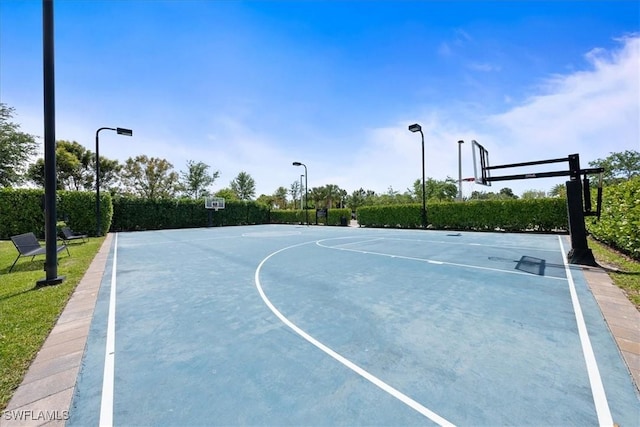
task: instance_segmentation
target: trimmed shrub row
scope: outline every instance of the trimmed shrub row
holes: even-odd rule
[[[567,208],[565,199],[548,198],[546,199],[510,200],[493,200],[473,201],[462,203],[431,203],[427,205],[427,222],[431,228],[440,229],[489,231],[497,230],[514,232],[527,231],[535,231],[546,232],[567,230]],[[370,206],[357,209],[358,221],[361,226],[376,227],[417,228],[421,226],[421,204],[404,205]]]
[[[629,180],[613,186],[606,187],[603,192],[603,199],[601,217],[599,222],[592,218],[587,219],[587,227],[590,233],[597,239],[627,254],[636,260],[640,260],[640,175]]]
[[[340,225],[344,222],[346,222],[347,226],[351,218],[351,210],[347,208],[326,209],[327,216],[325,218],[314,209],[308,209],[308,215],[309,223],[313,224],[336,225]],[[270,214],[270,223],[279,224],[297,224],[306,223],[307,219],[307,213],[303,210],[272,210]]]
[[[161,200],[149,200],[130,197],[119,197],[113,199],[113,222],[111,226],[111,231],[129,231],[186,228],[231,225],[260,224],[269,223],[269,212],[268,208],[255,202],[229,201],[225,202],[225,209],[216,212],[205,209],[202,201],[189,199]]]
[[[0,239],[9,239],[11,236],[28,232],[32,232],[39,238],[44,238],[45,217],[44,212],[44,189],[22,189],[2,188],[0,192]],[[63,221],[75,231],[79,233],[95,235],[96,227],[96,204],[95,193],[89,192],[65,191],[56,191],[57,198],[56,207],[58,221]],[[112,212],[111,196],[109,193],[101,194],[101,212],[103,233],[107,231],[111,220]]]

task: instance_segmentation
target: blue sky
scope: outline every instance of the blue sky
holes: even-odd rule
[[[168,159],[177,171],[186,170],[187,160],[202,161],[221,173],[212,190],[224,188],[242,170],[254,177],[258,194],[271,194],[280,186],[289,187],[305,170],[291,165],[294,160],[308,165],[310,187],[334,183],[350,193],[360,187],[382,193],[390,187],[403,193],[421,174],[421,137],[406,130],[409,123],[421,123],[425,136],[426,177],[458,179],[458,140],[463,140],[463,177],[473,176],[470,141],[475,138],[489,150],[491,165],[557,158],[578,152],[583,165],[614,152],[640,149],[640,1],[251,1],[55,0],[56,139],[74,140],[95,151],[95,130],[103,126],[133,128],[132,139],[107,132],[100,133],[100,154],[121,161],[140,154]],[[15,108],[22,130],[42,137],[42,2],[31,0],[1,0],[0,5],[0,101]],[[496,182],[492,188],[465,186],[465,191],[511,188],[518,194],[528,189],[547,190],[565,178]],[[565,169],[563,163],[544,170]]]

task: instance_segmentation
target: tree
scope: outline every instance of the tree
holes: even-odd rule
[[[209,194],[208,187],[212,185],[219,176],[221,172],[217,171],[210,174],[209,172],[210,166],[202,162],[195,162],[189,159],[187,162],[188,171],[181,171],[182,178],[181,180],[185,195],[194,199],[198,199]]]
[[[519,197],[518,196],[514,194],[512,189],[507,187],[504,187],[506,188],[502,188],[499,192],[499,196],[500,194],[501,198],[510,199],[516,199]]]
[[[633,150],[627,150],[623,152],[611,152],[609,156],[604,159],[598,159],[588,163],[592,167],[604,167],[603,179],[605,183],[609,184],[619,182],[640,175],[640,152]]]
[[[256,200],[256,202],[264,205],[270,208],[273,207],[276,202],[276,199],[274,195],[267,195],[261,194]]]
[[[76,141],[61,140],[56,142],[56,158],[57,190],[94,190],[95,180],[95,154]],[[100,156],[100,178],[101,188],[115,192],[121,169],[119,161]],[[39,158],[29,166],[26,177],[38,186],[44,187],[45,172],[43,158]]]
[[[225,203],[227,201],[234,200],[238,200],[238,198],[235,192],[230,188],[223,188],[215,193],[215,197],[220,197],[225,199]]]
[[[29,159],[36,154],[37,146],[36,137],[20,131],[20,125],[11,122],[15,110],[3,103],[0,103],[0,187],[10,187],[22,183]]]
[[[313,208],[325,207],[324,202],[326,199],[326,189],[323,185],[323,187],[315,187],[310,190],[308,195],[310,199],[313,203]]]
[[[330,209],[334,207],[342,207],[343,203],[347,193],[338,186],[333,184],[328,184],[324,186],[323,194],[325,206]]]
[[[230,186],[231,189],[236,195],[239,200],[251,200],[255,195],[255,182],[253,178],[246,172],[242,171],[231,181]]]
[[[545,198],[547,194],[543,191],[537,190],[527,190],[522,193],[522,198],[523,200],[530,199]]]
[[[299,182],[296,179],[290,186],[289,193],[291,196],[293,204],[293,208],[296,209],[296,200],[300,200],[301,195],[303,191]]]
[[[431,178],[427,178],[425,182],[426,196],[427,200],[448,201],[454,201],[458,193],[457,182],[448,176],[444,181]],[[422,183],[421,179],[417,179],[413,185],[413,191],[409,190],[407,194],[411,197],[413,202],[422,202]]]
[[[551,190],[548,192],[548,196],[551,197],[559,197],[566,198],[566,184],[558,184],[553,186]]]
[[[142,197],[154,200],[165,198],[173,198],[179,192],[181,188],[178,175],[173,169],[173,165],[166,160],[152,157],[150,158],[145,155],[141,155],[134,158],[128,158],[126,161],[122,171],[122,181],[127,192]]]
[[[284,187],[282,186],[277,189],[271,197],[273,199],[271,203],[276,206],[280,209],[286,209],[287,197],[288,190]]]
[[[56,142],[56,167],[57,181],[56,185],[58,190],[73,190],[77,191],[83,189],[88,190],[92,188],[94,177],[93,153],[77,142],[73,141],[60,140]],[[45,175],[45,167],[43,158],[38,158],[36,162],[30,165],[26,175],[29,180],[40,186],[44,187]]]

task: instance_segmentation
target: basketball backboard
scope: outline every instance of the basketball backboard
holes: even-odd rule
[[[207,209],[211,209],[216,211],[220,209],[224,209],[225,207],[225,199],[220,197],[206,197],[205,200],[205,208]]]
[[[475,140],[472,140],[472,155],[474,171],[474,182],[481,185],[490,186],[492,182],[488,179],[490,176],[489,165],[489,153],[482,145]]]

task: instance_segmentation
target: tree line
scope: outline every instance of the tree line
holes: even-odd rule
[[[420,179],[416,179],[411,187],[402,192],[389,187],[386,193],[379,194],[372,190],[359,189],[349,194],[334,183],[311,188],[306,192],[301,182],[295,181],[287,187],[280,186],[270,195],[263,194],[256,198],[255,181],[249,173],[242,171],[224,188],[214,193],[210,189],[220,175],[220,171],[201,161],[188,160],[185,169],[177,172],[169,160],[143,155],[127,158],[123,164],[116,160],[100,156],[100,187],[114,196],[125,195],[149,199],[186,198],[200,199],[207,196],[223,197],[228,200],[255,200],[276,209],[299,209],[305,205],[304,194],[308,197],[306,204],[308,208],[341,208],[348,207],[354,210],[361,206],[418,203],[422,200],[422,184]],[[12,121],[15,110],[0,102],[0,188],[28,184],[44,187],[44,159],[39,158],[32,162],[38,148],[37,137],[20,131],[20,126]],[[95,153],[76,141],[58,140],[56,144],[57,189],[94,191],[96,174]],[[605,167],[603,178],[606,185],[619,182],[640,174],[640,152],[628,150],[589,162],[590,167]],[[448,176],[444,181],[428,178],[425,182],[425,198],[429,201],[454,201],[458,196],[458,182]],[[465,200],[506,199],[518,199],[510,188],[503,188],[497,192],[473,191]],[[558,184],[548,193],[532,190],[523,193],[521,198],[564,197],[564,185]]]

